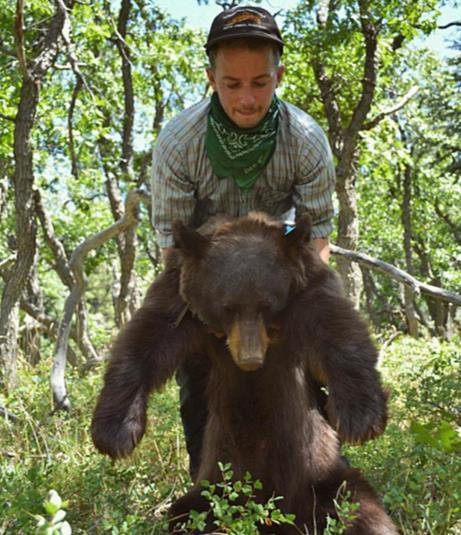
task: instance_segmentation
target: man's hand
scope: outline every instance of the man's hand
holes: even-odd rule
[[[313,242],[315,249],[319,254],[320,258],[324,261],[324,263],[328,264],[330,255],[329,239],[328,237],[326,238],[314,238]]]
[[[161,251],[161,253],[163,264],[166,264],[167,259],[173,250],[173,248],[162,248]]]

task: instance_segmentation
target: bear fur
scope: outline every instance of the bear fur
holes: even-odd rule
[[[322,262],[310,243],[310,219],[302,216],[291,233],[285,234],[283,224],[260,214],[251,214],[239,219],[219,218],[198,232],[176,222],[173,226],[176,247],[168,260],[164,271],[152,284],[142,306],[122,330],[114,345],[92,421],[92,437],[97,450],[114,458],[129,455],[145,433],[148,394],[162,387],[183,360],[201,355],[209,360],[210,373],[207,391],[209,410],[199,471],[194,488],[170,507],[171,532],[181,533],[175,521],[189,512],[206,508],[201,492],[200,480],[218,482],[221,477],[217,462],[231,463],[235,479],[242,479],[247,471],[264,484],[258,499],[264,502],[272,496],[284,496],[278,505],[283,511],[296,514],[296,528],[285,525],[260,528],[261,533],[295,534],[307,528],[309,533],[323,533],[327,515],[336,516],[333,500],[344,485],[351,494],[351,500],[360,504],[356,519],[345,532],[349,535],[396,535],[397,531],[372,488],[356,469],[348,468],[340,456],[339,441],[361,443],[382,433],[386,424],[386,395],[376,369],[377,353],[364,323],[342,291],[335,273]],[[321,384],[329,391],[327,399],[320,389]]]

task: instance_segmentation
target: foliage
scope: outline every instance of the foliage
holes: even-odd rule
[[[459,114],[459,89],[455,83],[455,73],[446,66],[442,66],[434,56],[424,51],[418,51],[407,54],[405,67],[394,72],[394,80],[405,79],[405,84],[411,82],[420,88],[417,94],[404,108],[381,123],[379,127],[363,134],[358,191],[360,196],[359,211],[362,247],[365,251],[390,263],[406,270],[402,223],[403,173],[411,174],[411,252],[413,275],[420,280],[458,292],[461,287],[461,243],[460,239],[461,219],[461,187],[458,169],[459,161],[460,132],[453,122],[453,117]],[[397,327],[401,322],[399,294],[392,290],[394,283],[379,275],[374,277],[379,298],[374,295],[375,310],[384,321],[393,321]],[[418,298],[423,322],[433,329],[436,319],[431,300]],[[394,311],[391,316],[382,313],[383,302]]]
[[[41,515],[36,515],[37,525],[37,533],[40,535],[70,535],[72,531],[69,523],[64,520],[66,513],[64,509],[67,507],[67,502],[63,502],[57,492],[53,490],[51,490],[43,504],[43,508],[46,513],[48,518],[46,518]]]
[[[338,518],[334,518],[328,515],[327,519],[326,527],[322,535],[340,535],[344,533],[357,517],[357,512],[361,504],[351,501],[351,493],[343,487],[340,487],[334,502],[336,513],[337,511]]]
[[[185,493],[188,485],[187,462],[179,419],[176,384],[170,383],[164,391],[153,396],[149,410],[149,428],[140,446],[131,458],[115,464],[96,453],[89,437],[90,416],[100,384],[101,369],[81,377],[73,370],[68,379],[75,400],[71,414],[53,413],[46,375],[50,360],[46,358],[35,369],[22,360],[18,389],[9,396],[0,398],[0,404],[19,419],[18,423],[2,418],[0,422],[0,533],[33,533],[36,525],[35,515],[41,515],[43,498],[51,487],[68,503],[66,519],[75,533],[140,533],[160,535],[166,533],[165,513],[173,498]],[[343,451],[353,466],[360,467],[376,489],[384,496],[384,502],[402,535],[457,535],[461,526],[461,470],[459,454],[451,448],[445,448],[444,441],[425,441],[411,430],[417,423],[436,435],[442,419],[455,429],[459,426],[460,385],[458,381],[461,359],[459,338],[447,343],[436,338],[418,341],[402,335],[385,349],[382,359],[382,374],[391,391],[390,423],[383,437],[359,447],[348,447]],[[236,488],[225,479],[220,487],[203,489],[209,492],[224,488],[228,496],[226,506],[240,505],[229,500]],[[252,493],[256,482],[244,482],[236,490]],[[344,510],[345,501],[338,497],[338,508],[345,515],[354,514],[354,510]],[[389,333],[380,333],[378,339],[385,342]],[[224,507],[221,518],[228,518],[230,511]],[[273,515],[275,510],[266,508],[264,513]],[[337,529],[330,520],[330,530]],[[232,519],[243,520],[236,514]]]
[[[283,514],[276,506],[276,502],[281,497],[271,497],[265,504],[257,503],[255,499],[258,492],[263,488],[262,483],[258,480],[253,481],[250,473],[245,473],[243,481],[233,481],[233,472],[231,464],[218,463],[222,478],[222,483],[211,483],[205,480],[200,483],[204,490],[200,493],[208,502],[210,506],[209,511],[201,512],[192,511],[188,520],[183,527],[188,530],[204,530],[207,524],[207,519],[211,513],[215,528],[231,535],[239,535],[243,533],[250,535],[255,535],[259,534],[258,525],[264,525],[269,526],[283,524],[293,524],[295,515]]]
[[[129,189],[149,189],[150,148],[165,121],[206,94],[204,34],[189,29],[148,0],[132,1],[123,43],[117,30],[120,2],[97,1],[75,3],[69,15],[72,45],[61,43],[59,55],[40,87],[40,98],[32,136],[35,182],[58,239],[69,257],[77,245],[117,220],[110,186],[122,204]],[[0,533],[33,533],[37,515],[44,517],[43,529],[56,529],[65,508],[75,533],[165,533],[164,513],[174,496],[182,495],[188,486],[174,384],[153,398],[151,415],[154,425],[132,459],[114,465],[94,452],[88,434],[90,414],[100,382],[98,370],[85,375],[79,360],[66,379],[75,409],[70,414],[54,413],[48,383],[56,334],[22,310],[20,317],[21,357],[18,389],[0,396],[0,405],[19,418],[19,424],[0,415]],[[388,109],[415,84],[420,89],[415,97],[372,129],[360,131],[355,177],[361,233],[359,249],[405,269],[402,175],[411,170],[411,257],[416,278],[459,292],[461,285],[461,184],[459,178],[459,59],[447,64],[423,50],[408,47],[414,37],[433,29],[438,7],[435,1],[372,0],[367,3],[373,22],[381,21],[377,54],[379,70],[371,117]],[[447,342],[434,338],[414,340],[401,336],[385,353],[383,369],[393,392],[391,422],[385,436],[364,446],[346,450],[353,465],[361,466],[385,498],[385,502],[403,534],[459,534],[461,527],[459,464],[459,339]],[[280,95],[311,113],[326,129],[329,125],[311,62],[315,57],[322,59],[337,99],[341,125],[346,125],[360,96],[365,53],[356,0],[329,2],[337,8],[323,29],[317,23],[319,2],[311,0],[290,11],[285,28],[287,73]],[[14,158],[14,120],[20,99],[22,76],[15,53],[15,2],[0,0],[0,237],[0,262],[15,254]],[[89,254],[84,267],[90,283],[85,295],[90,338],[100,356],[106,354],[115,330],[113,299],[120,284],[123,255],[116,239]],[[57,273],[55,256],[40,230],[36,271],[37,302],[43,302],[39,312],[57,326],[68,290]],[[378,328],[406,330],[402,299],[398,286],[382,275],[372,275],[373,289],[366,288],[369,316]],[[132,285],[139,298],[160,266],[147,208],[141,207]],[[28,60],[35,58],[57,3],[36,0],[25,3],[25,55]],[[459,326],[459,313],[418,297],[416,302],[425,334],[447,336],[450,313],[454,330]],[[124,161],[123,136],[127,118],[126,62],[130,65],[133,96],[132,158]],[[53,513],[41,500],[53,488],[69,505]],[[269,508],[254,513],[277,515],[274,501]],[[30,363],[34,349],[42,356],[35,368]],[[332,533],[342,529],[331,520],[328,528]],[[8,271],[0,271],[0,291]],[[236,491],[229,482],[223,482],[230,493]],[[32,297],[28,284],[23,301]],[[33,343],[28,341],[30,320]],[[355,511],[343,510],[345,519]],[[79,353],[73,341],[70,350]]]

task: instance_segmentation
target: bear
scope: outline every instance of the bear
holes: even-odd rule
[[[359,509],[345,532],[349,535],[394,535],[398,533],[371,486],[356,469],[349,467],[340,454],[340,441],[358,444],[382,434],[387,423],[387,396],[376,368],[377,352],[364,322],[344,294],[337,276],[319,257],[312,246],[310,217],[305,214],[297,219],[294,229],[261,213],[252,213],[240,218],[218,217],[197,231],[176,220],[173,225],[175,247],[162,272],[148,290],[143,305],[121,331],[114,344],[92,420],[91,429],[94,445],[101,452],[115,459],[129,455],[145,433],[147,400],[150,393],[161,388],[183,360],[201,355],[208,360],[210,371],[206,393],[209,407],[200,466],[192,489],[172,505],[169,512],[171,533],[183,533],[180,522],[192,510],[205,510],[207,505],[201,495],[200,481],[218,482],[221,477],[218,462],[231,463],[235,480],[241,480],[247,472],[264,484],[256,499],[266,502],[273,495],[284,497],[277,504],[282,511],[296,514],[295,527],[285,524],[260,527],[259,532],[285,535],[297,533],[323,533],[328,515],[336,517],[334,501],[341,489],[347,488],[351,501],[359,503]],[[213,531],[211,517],[204,534]]]

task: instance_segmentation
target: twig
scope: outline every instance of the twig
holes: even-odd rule
[[[2,415],[7,421],[9,420],[13,422],[13,423],[17,423],[20,422],[20,418],[3,407],[0,407],[0,415]]]
[[[392,114],[396,112],[400,109],[404,107],[413,96],[417,93],[419,89],[417,86],[413,86],[395,105],[381,112],[375,117],[366,123],[362,126],[362,130],[369,130],[376,126],[377,124],[387,116]]]
[[[448,24],[438,26],[437,29],[446,29],[455,26],[461,26],[461,21],[452,21],[454,22],[446,23]]]

